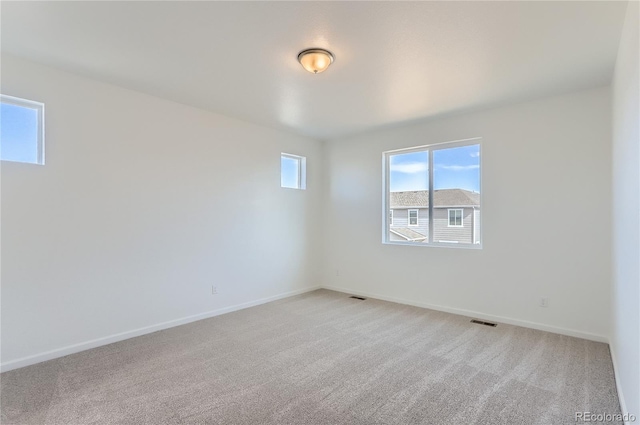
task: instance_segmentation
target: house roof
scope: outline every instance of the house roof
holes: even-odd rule
[[[434,207],[465,206],[480,206],[480,197],[479,193],[469,191],[461,189],[442,189],[434,191]],[[424,190],[420,191],[390,192],[390,209],[400,208],[419,207],[427,208],[429,205],[429,190]]]
[[[409,241],[418,241],[424,240],[428,237],[423,234],[408,228],[404,227],[400,227],[396,228],[389,228],[390,232],[394,233],[400,236]]]

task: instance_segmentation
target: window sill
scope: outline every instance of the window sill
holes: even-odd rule
[[[382,244],[385,245],[415,246],[425,247],[440,248],[466,249],[475,250],[482,250],[482,244],[467,244],[445,243],[431,243],[413,242],[391,241],[383,241]]]

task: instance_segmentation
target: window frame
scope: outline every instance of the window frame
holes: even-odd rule
[[[446,227],[450,227],[459,228],[464,227],[464,208],[449,208],[448,211],[448,226]],[[460,225],[453,224],[452,226],[451,222],[451,212],[455,212],[456,211],[460,211]],[[454,224],[455,222],[456,217],[454,215]]]
[[[483,169],[483,141],[482,137],[473,137],[475,138],[462,139],[454,141],[443,142],[406,148],[395,149],[382,152],[383,185],[382,210],[382,243],[386,245],[402,245],[432,247],[452,248],[463,249],[471,249],[475,250],[482,249],[484,241],[482,219],[480,220],[479,243],[461,243],[437,242],[433,240],[434,226],[433,221],[433,152],[439,150],[455,148],[473,145],[478,145],[479,157],[479,166],[478,181],[480,204],[479,210],[482,210],[484,204],[483,199],[482,177]],[[389,229],[387,213],[390,209],[390,197],[389,193],[390,181],[390,157],[394,155],[417,152],[428,151],[429,199],[429,231],[428,242],[392,241],[389,236]]]
[[[407,210],[408,214],[407,219],[407,226],[410,227],[418,227],[419,225],[419,209],[412,208]],[[416,212],[416,224],[411,224],[411,212],[414,211]]]
[[[44,110],[45,106],[44,103],[31,100],[3,94],[0,94],[0,104],[7,104],[24,108],[35,109],[37,114],[37,132],[36,130],[37,137],[36,141],[37,145],[36,162],[17,161],[6,159],[0,159],[1,161],[37,165],[45,165],[45,117]]]
[[[281,165],[280,170],[281,184],[281,188],[287,189],[302,190],[306,190],[306,157],[287,153],[281,152]],[[286,158],[295,160],[298,164],[297,187],[290,187],[282,185],[282,158]]]

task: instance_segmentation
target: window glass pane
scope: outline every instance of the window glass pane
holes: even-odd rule
[[[411,153],[391,155],[389,159],[390,171],[389,181],[391,192],[413,191],[428,190],[428,151],[420,151]]]
[[[480,182],[481,150],[479,142],[463,146],[463,142],[452,142],[385,153],[385,160],[387,189],[386,198],[387,221],[383,225],[389,227],[383,242],[408,242],[414,244],[423,244],[432,242],[436,244],[481,244],[481,227]]]
[[[285,156],[281,156],[281,187],[290,188],[294,188],[296,189],[300,187],[299,183],[300,163],[298,159]]]
[[[416,210],[410,210],[409,213],[409,224],[412,225],[418,225],[418,211]]]
[[[480,244],[480,146],[476,144],[467,146],[437,150],[433,151],[433,170],[434,206],[433,210],[434,242],[441,242],[467,244]],[[447,217],[447,211],[452,208],[456,208],[450,211]],[[449,226],[445,224],[448,220]]]
[[[429,220],[428,218],[429,154],[427,150],[413,152],[394,154],[389,155],[389,208],[394,210],[394,219],[390,222],[388,238],[389,241],[428,243]]]
[[[26,107],[3,102],[0,106],[0,157],[2,160],[32,163],[39,163],[38,152],[39,148],[38,133],[39,129],[38,116],[38,109]]]

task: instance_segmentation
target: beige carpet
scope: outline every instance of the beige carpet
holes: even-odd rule
[[[380,424],[574,424],[575,411],[620,413],[608,345],[504,324],[494,328],[473,324],[465,317],[370,299],[362,302],[336,292],[321,290],[136,338],[1,374],[1,424],[14,424]]]

